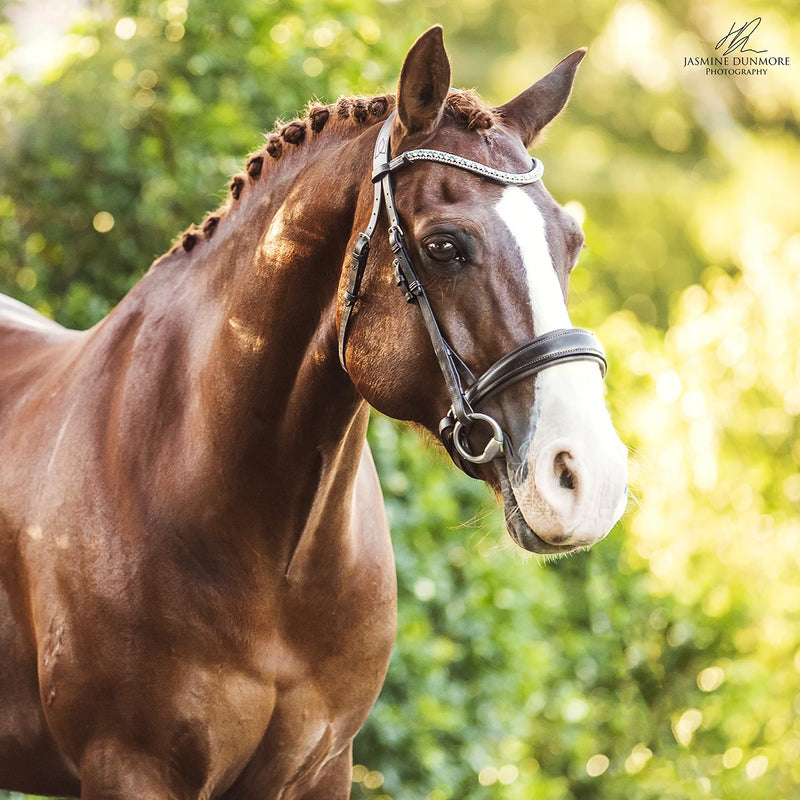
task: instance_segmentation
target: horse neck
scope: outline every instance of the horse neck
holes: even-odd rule
[[[257,181],[250,181],[222,218],[212,238],[198,241],[189,253],[180,248],[158,262],[140,285],[156,300],[148,304],[162,325],[169,320],[169,335],[164,338],[165,353],[172,338],[187,353],[183,375],[164,375],[170,383],[180,382],[182,446],[192,456],[184,460],[208,492],[218,498],[219,513],[251,514],[256,521],[272,514],[272,536],[294,541],[308,521],[303,515],[325,503],[328,516],[349,515],[349,499],[362,451],[368,412],[337,360],[336,306],[338,286],[357,203],[368,170],[371,136],[366,134],[348,141],[332,137],[326,146],[309,144],[271,165]],[[284,540],[278,558],[288,557]]]

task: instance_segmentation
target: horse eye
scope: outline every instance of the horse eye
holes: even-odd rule
[[[465,260],[454,243],[448,239],[438,237],[426,240],[424,244],[428,255],[435,261],[440,263],[461,262]]]

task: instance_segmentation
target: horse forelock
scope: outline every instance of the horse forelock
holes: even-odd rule
[[[199,242],[212,238],[221,222],[248,187],[255,184],[269,173],[269,165],[281,161],[310,141],[316,141],[324,131],[333,129],[340,133],[352,131],[356,134],[365,126],[383,121],[396,106],[396,94],[385,94],[365,97],[343,97],[328,106],[314,101],[307,105],[304,116],[285,122],[277,121],[272,130],[265,134],[265,143],[262,148],[249,155],[243,171],[233,176],[230,182],[228,196],[220,208],[208,214],[199,226],[192,225],[179,236],[169,253],[181,250],[190,253]],[[446,99],[443,115],[469,130],[488,130],[498,121],[492,108],[487,105],[474,90],[453,90]]]

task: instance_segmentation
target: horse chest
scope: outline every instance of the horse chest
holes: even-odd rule
[[[62,606],[41,642],[43,700],[51,723],[67,746],[72,763],[84,763],[109,744],[85,739],[86,729],[113,729],[120,738],[144,736],[155,760],[165,763],[188,784],[202,786],[213,795],[230,790],[231,796],[292,797],[292,791],[282,795],[275,787],[306,787],[323,775],[331,762],[349,753],[350,744],[374,703],[384,678],[394,636],[394,583],[385,571],[351,574],[342,566],[340,582],[315,586],[306,583],[267,590],[259,597],[246,591],[234,599],[183,590],[192,600],[176,607],[171,600],[183,594],[177,588],[167,596],[157,618],[132,604],[125,622],[122,606],[103,608],[96,633],[87,641],[84,627]],[[102,616],[114,621],[114,629],[100,622]]]
[[[271,632],[264,635],[262,644],[249,654],[251,671],[260,676],[258,698],[270,705],[260,712],[263,727],[257,746],[234,784],[234,789],[264,797],[293,797],[292,793],[316,782],[340,756],[348,760],[351,741],[362,725],[382,686],[394,637],[394,592],[382,590],[383,579],[366,579],[365,586],[345,593],[307,586],[295,596],[286,597],[278,605]],[[221,728],[234,729],[240,716],[250,714],[256,704],[244,694]],[[238,688],[226,677],[215,690],[237,696]],[[225,735],[222,741],[237,741],[237,737]],[[275,787],[284,787],[282,795]],[[391,590],[391,580],[384,580]]]
[[[332,761],[343,755],[348,762],[350,743],[366,718],[383,684],[395,633],[395,592],[393,571],[383,569],[344,572],[346,580],[333,587],[306,585],[282,604],[278,637],[275,645],[265,648],[276,660],[273,676],[275,704],[262,740],[243,776],[244,781],[252,771],[262,794],[274,785],[300,785],[316,779]]]

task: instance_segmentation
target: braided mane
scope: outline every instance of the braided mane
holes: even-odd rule
[[[361,126],[384,120],[396,105],[396,96],[392,94],[371,97],[341,98],[331,106],[312,102],[307,106],[305,116],[284,124],[276,123],[272,131],[265,135],[265,146],[248,157],[244,170],[232,177],[227,198],[221,207],[207,215],[199,226],[193,225],[182,234],[170,252],[182,249],[188,253],[199,243],[212,237],[221,221],[249,185],[258,181],[272,162],[282,159],[313,137],[322,133],[326,126]],[[452,90],[445,101],[444,114],[470,130],[485,130],[491,128],[497,120],[493,112],[473,90]]]

